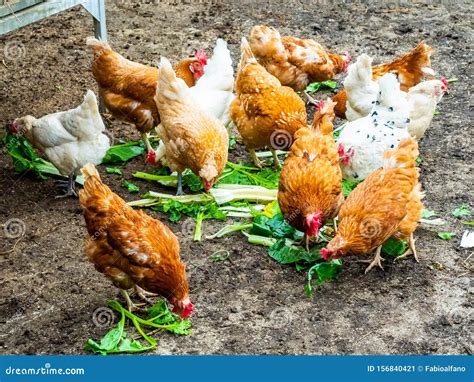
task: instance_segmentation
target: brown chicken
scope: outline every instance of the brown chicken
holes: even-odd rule
[[[366,273],[376,265],[383,269],[381,262],[381,246],[389,238],[408,239],[410,248],[403,256],[413,254],[417,260],[414,242],[413,233],[421,216],[422,207],[420,186],[418,182],[419,170],[416,166],[415,161],[419,154],[417,142],[412,138],[405,138],[394,151],[388,149],[384,155],[384,165],[371,174],[351,192],[339,211],[338,218],[338,227],[336,235],[321,252],[322,256],[327,260],[349,255],[356,255],[367,254],[376,251],[375,257],[367,269]]]
[[[249,151],[256,166],[262,166],[256,155],[255,150],[260,148],[269,147],[273,154],[275,167],[280,165],[275,149],[289,149],[293,141],[293,134],[302,127],[307,127],[307,118],[305,104],[293,89],[281,85],[280,81],[268,72],[256,60],[246,39],[243,37],[241,47],[242,53],[237,75],[235,88],[236,96],[230,107],[230,115],[236,126],[242,138],[245,145]]]
[[[134,124],[142,136],[148,151],[152,150],[147,134],[160,123],[160,117],[154,99],[158,77],[158,69],[128,60],[116,52],[112,50],[108,43],[89,37],[86,42],[87,46],[93,51],[94,55],[92,66],[92,73],[99,86],[99,93],[105,105],[111,114],[118,119]],[[190,88],[204,73],[204,66],[208,63],[204,51],[197,51],[195,57],[183,59],[176,65],[175,69],[177,76],[183,79]]]
[[[337,215],[340,206],[344,200],[342,192],[342,175],[339,163],[338,151],[333,137],[334,103],[329,99],[325,102],[321,100],[311,128],[302,128],[295,133],[295,140],[282,168],[279,184],[278,201],[280,208],[285,218],[294,228],[305,233],[304,241],[308,250],[310,238],[318,235],[320,228],[325,224],[327,220]]]
[[[387,73],[392,73],[396,74],[400,83],[400,90],[406,92],[412,87],[418,84],[426,76],[432,79],[432,75],[427,75],[426,68],[431,68],[431,64],[430,57],[433,49],[422,40],[414,49],[391,62],[391,63],[375,65],[372,69],[372,79],[374,80],[382,76]],[[333,101],[337,102],[335,109],[336,117],[345,118],[347,96],[345,90],[343,89],[333,97]],[[434,74],[435,73],[429,70],[428,71]]]
[[[304,90],[310,83],[323,81],[331,79],[339,73],[346,71],[350,61],[350,56],[348,52],[343,55],[330,53],[321,45],[315,41],[310,39],[301,39],[288,36],[281,37],[279,32],[274,28],[262,25],[252,28],[250,36],[250,46],[258,61],[262,65],[284,85],[292,87],[296,91]]]
[[[150,217],[141,211],[132,209],[124,200],[111,191],[109,187],[103,184],[97,171],[93,165],[89,163],[81,169],[85,179],[84,189],[79,192],[80,203],[83,209],[88,233],[85,248],[86,255],[98,271],[106,275],[122,291],[130,310],[134,307],[126,290],[136,287],[141,292],[156,293],[166,298],[174,306],[173,311],[185,318],[192,314],[193,306],[190,301],[185,266],[181,261],[179,253],[180,249],[177,238],[169,228],[159,221]]]
[[[155,98],[161,117],[161,123],[158,127],[158,134],[162,140],[156,152],[151,152],[147,160],[151,163],[156,163],[164,158],[171,170],[178,172],[178,195],[182,194],[182,172],[187,168],[191,169],[201,180],[205,190],[208,191],[221,175],[227,161],[229,136],[223,123],[213,116],[205,112],[197,106],[190,90],[182,80],[177,78],[167,58],[162,58],[160,63],[158,84]]]

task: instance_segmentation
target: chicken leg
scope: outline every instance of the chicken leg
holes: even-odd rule
[[[131,312],[133,311],[142,310],[142,306],[146,305],[143,303],[137,304],[133,303],[126,289],[120,289],[120,291],[126,302],[128,310]]]
[[[274,164],[274,168],[278,170],[279,169],[281,168],[280,162],[278,156],[276,152],[276,150],[272,149],[271,150],[273,157]]]
[[[147,152],[153,151],[153,149],[151,145],[148,136],[148,132],[147,134],[146,132],[141,134],[143,140],[146,146],[147,150]]]
[[[383,270],[384,270],[381,261],[385,260],[381,257],[381,252],[382,246],[380,246],[376,249],[376,253],[375,256],[372,261],[366,269],[365,272],[366,275],[374,266],[377,266]]]
[[[75,177],[74,173],[70,175],[69,176],[67,181],[62,180],[58,180],[56,183],[59,188],[66,188],[66,192],[62,195],[58,195],[54,198],[62,198],[72,196],[78,196],[76,191],[75,188]]]
[[[178,180],[177,191],[176,196],[180,196],[185,195],[182,188],[182,173],[178,173]]]
[[[249,149],[249,152],[256,167],[260,169],[264,168],[263,167],[263,162],[259,160],[256,154],[255,150],[251,149]]]
[[[397,261],[410,255],[413,255],[416,262],[419,262],[419,258],[418,260],[416,249],[415,246],[415,242],[414,238],[413,233],[410,235],[409,242],[409,248],[406,252],[401,255],[397,257],[396,257],[394,261]]]
[[[158,296],[158,294],[152,293],[145,290],[137,285],[135,285],[134,289],[137,295],[144,301],[152,305],[153,305],[153,302],[147,297],[154,297]]]

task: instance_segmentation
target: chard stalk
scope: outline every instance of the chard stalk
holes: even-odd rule
[[[266,237],[257,235],[253,235],[249,234],[244,231],[242,232],[246,237],[247,235],[248,241],[249,243],[257,245],[261,245],[270,247],[274,245],[275,244],[277,240],[273,238]]]
[[[210,239],[219,238],[230,233],[244,230],[249,229],[253,226],[252,222],[247,224],[237,224],[227,225],[214,234],[209,236],[206,236],[207,239]]]
[[[204,212],[200,211],[197,213],[196,222],[194,236],[194,241],[201,241],[202,237],[202,226],[205,216]]]
[[[132,175],[132,176],[136,178],[152,181],[155,181],[165,186],[173,187],[177,187],[177,176],[173,175],[156,175],[148,173],[142,172],[137,172]]]

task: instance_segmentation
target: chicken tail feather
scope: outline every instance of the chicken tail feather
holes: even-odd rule
[[[416,166],[416,160],[419,155],[418,146],[417,142],[413,137],[403,139],[395,150],[386,150],[384,154],[384,169],[405,168],[411,168]]]
[[[95,176],[96,177],[100,180],[100,176],[95,166],[91,163],[87,163],[84,167],[81,168],[81,173],[83,174],[85,182],[84,184],[86,184],[87,180],[91,177]]]
[[[312,124],[312,129],[318,132],[322,135],[332,135],[333,131],[333,121],[335,117],[334,108],[337,103],[330,100],[332,99],[328,97],[326,101],[321,100],[318,104],[318,109],[314,117]]]
[[[107,51],[112,50],[110,46],[107,42],[99,40],[93,37],[88,37],[86,40],[86,46],[90,47],[94,52],[94,53],[99,54],[105,51]]]
[[[253,63],[257,62],[249,44],[247,39],[243,36],[241,43],[241,53],[242,51],[241,58],[241,64],[246,64]]]
[[[156,94],[159,105],[163,101],[162,96],[166,99],[174,101],[178,101],[189,94],[189,89],[184,81],[176,77],[176,75],[170,62],[166,57],[162,57],[160,62]]]

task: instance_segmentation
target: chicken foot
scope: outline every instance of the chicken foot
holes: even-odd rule
[[[177,191],[176,196],[180,196],[185,195],[182,188],[182,173],[178,173],[178,180]]]
[[[131,312],[134,311],[138,311],[143,310],[144,303],[141,303],[137,304],[133,303],[126,289],[120,289],[120,291],[126,302],[128,310]]]
[[[67,181],[62,180],[58,180],[56,183],[59,188],[66,188],[66,192],[62,195],[58,195],[54,198],[62,198],[71,196],[75,196],[77,197],[78,195],[75,189],[75,174],[70,174],[69,177]]]
[[[249,149],[249,152],[256,167],[260,169],[264,168],[263,167],[263,162],[259,160],[256,154],[255,150],[251,149]]]
[[[139,298],[148,303],[153,306],[153,302],[148,298],[150,297],[154,297],[158,296],[157,294],[149,292],[145,290],[137,285],[135,285],[134,289]]]
[[[397,261],[410,255],[413,255],[416,262],[419,262],[415,246],[415,242],[414,238],[413,233],[410,235],[409,242],[409,248],[406,252],[401,255],[397,257],[396,257],[394,261]]]
[[[376,250],[375,256],[369,265],[366,269],[364,273],[367,274],[375,265],[383,270],[385,270],[384,269],[381,262],[384,260],[381,255],[382,246],[379,246]]]
[[[271,148],[271,152],[273,157],[274,164],[274,168],[277,170],[281,168],[280,162],[278,156],[276,152],[276,150],[272,149]]]

